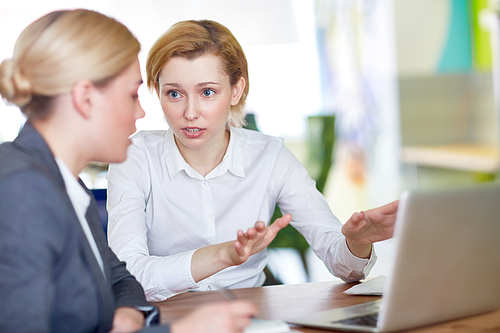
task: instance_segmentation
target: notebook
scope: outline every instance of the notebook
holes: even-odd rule
[[[500,309],[500,183],[489,184],[445,189],[404,191],[401,195],[394,233],[395,245],[393,264],[388,274],[382,299],[376,301],[349,307],[330,310],[287,320],[291,324],[334,330],[360,332],[386,332],[410,329]]]

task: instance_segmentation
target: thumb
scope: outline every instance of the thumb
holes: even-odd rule
[[[290,223],[292,219],[292,215],[291,214],[287,214],[275,220],[273,224],[269,227],[273,229],[276,233],[277,232],[285,227]]]

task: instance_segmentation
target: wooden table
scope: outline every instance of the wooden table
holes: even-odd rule
[[[259,287],[255,288],[233,289],[232,292],[236,297],[254,302],[259,307],[260,311],[258,318],[265,319],[278,319],[282,320],[329,309],[348,306],[380,299],[376,296],[349,296],[342,292],[354,285],[336,282],[316,282],[302,284]],[[225,299],[217,292],[211,291],[209,292],[189,292],[177,295],[162,302],[154,303],[160,307],[162,323],[170,323],[181,317],[201,304],[224,301]],[[500,311],[494,312],[413,330],[410,332],[424,332],[428,333],[447,332],[500,332]],[[326,333],[324,330],[294,327],[295,330],[306,333]]]

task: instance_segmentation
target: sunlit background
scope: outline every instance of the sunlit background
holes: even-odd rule
[[[2,59],[11,56],[14,43],[19,34],[30,22],[51,10],[78,7],[93,9],[114,17],[126,25],[140,41],[142,45],[140,60],[144,70],[147,53],[154,41],[174,23],[181,20],[207,18],[218,21],[227,26],[241,43],[250,64],[249,72],[251,88],[251,92],[248,98],[247,111],[257,113],[259,128],[266,133],[295,139],[305,137],[304,117],[321,111],[321,94],[317,50],[315,36],[314,13],[313,1],[272,0],[243,1],[221,0],[208,2],[196,0],[175,1],[153,0],[144,1],[116,0],[83,1],[75,0],[49,0],[47,1],[14,1],[7,5],[5,0],[0,10],[0,55]],[[144,84],[140,92],[140,99],[146,111],[146,117],[138,122],[138,129],[164,129],[166,125],[156,97],[148,92]],[[7,140],[13,139],[18,131],[15,125],[21,121],[18,114],[2,107],[0,139]]]
[[[0,8],[0,59],[10,57],[17,37],[28,24],[51,10],[79,7],[93,9],[116,18],[129,27],[142,44],[140,59],[143,71],[148,50],[155,40],[175,22],[188,19],[212,19],[226,25],[241,43],[249,62],[250,91],[246,111],[254,115],[258,130],[266,134],[284,137],[287,146],[308,169],[339,219],[345,222],[353,212],[378,206],[398,198],[403,189],[448,186],[496,180],[500,169],[498,97],[498,1],[480,0],[223,0],[212,1],[192,0],[177,1],[171,0],[65,0],[19,1],[3,1]],[[138,93],[147,116],[138,122],[138,130],[167,128],[157,98],[143,86]],[[13,140],[25,120],[17,108],[0,103],[0,142]],[[106,188],[106,166],[91,166],[81,175],[89,187]],[[307,267],[304,277],[289,282],[315,281],[328,278],[315,264],[308,251],[300,253]],[[378,245],[379,260],[371,275],[385,274],[387,265],[386,255],[391,247],[389,243]]]

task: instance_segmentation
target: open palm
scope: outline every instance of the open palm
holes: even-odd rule
[[[358,213],[353,214],[349,220],[342,226],[342,232],[346,237],[359,243],[366,245],[385,240],[391,238],[393,235],[394,227],[399,201],[395,201],[386,205],[373,209]]]
[[[237,239],[234,243],[237,258],[234,259],[236,265],[240,264],[246,261],[250,256],[259,252],[266,248],[274,239],[280,230],[288,225],[292,218],[291,214],[287,214],[282,217],[277,219],[268,227],[266,227],[264,222],[260,221],[256,222],[254,226],[245,233],[241,230],[238,230],[237,235]]]

